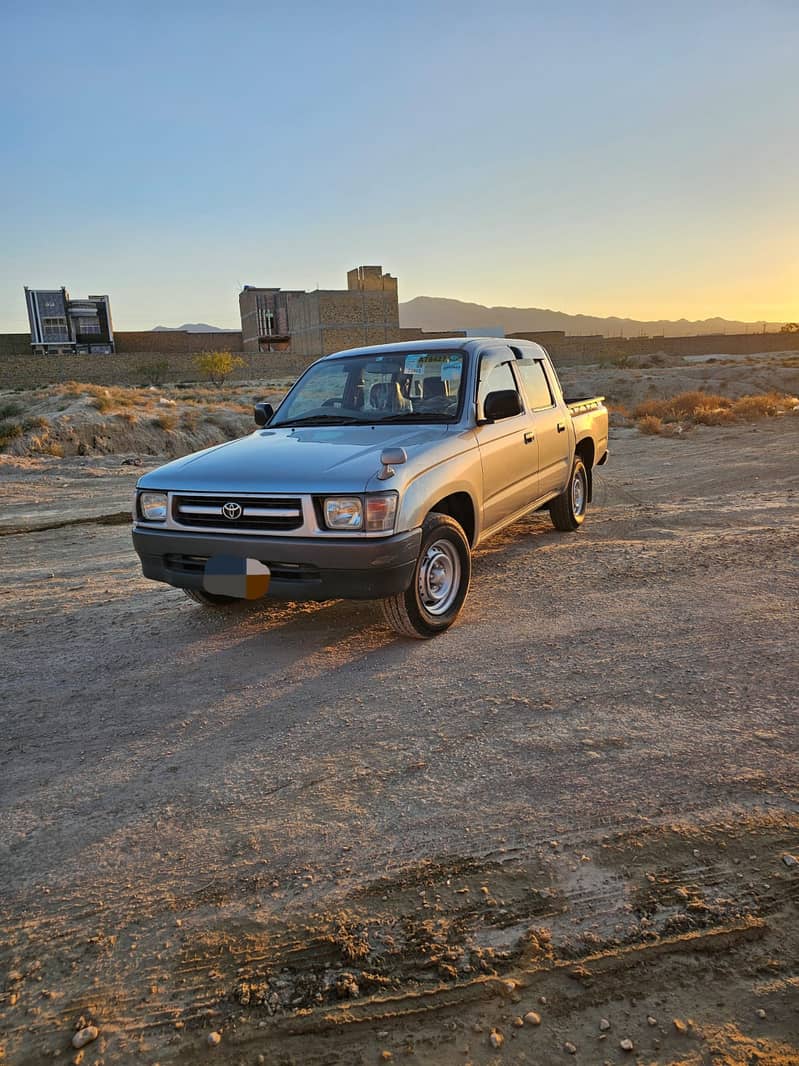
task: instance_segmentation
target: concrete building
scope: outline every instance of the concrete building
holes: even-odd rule
[[[31,289],[26,286],[25,292],[30,328],[30,342],[34,354],[51,354],[88,353],[109,354],[114,352],[114,337],[108,295],[90,296],[86,299],[72,300],[64,287],[54,290]]]
[[[347,290],[323,290],[307,291],[245,286],[239,297],[244,352],[273,351],[289,351],[298,355],[318,356],[353,347],[400,340],[397,279],[384,273],[380,265],[357,267],[347,272]]]

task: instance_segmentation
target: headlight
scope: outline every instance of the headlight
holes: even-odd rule
[[[363,511],[361,499],[357,497],[333,497],[324,499],[324,513],[325,523],[329,529],[352,530],[361,529],[363,524]]]
[[[397,493],[392,493],[366,496],[366,521],[365,526],[367,531],[388,531],[393,530],[397,505]]]
[[[143,519],[149,521],[165,521],[167,517],[167,494],[158,492],[142,492],[139,496],[139,511]]]

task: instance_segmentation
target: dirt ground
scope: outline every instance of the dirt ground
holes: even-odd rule
[[[640,436],[634,429],[615,429],[588,520],[578,535],[558,534],[543,514],[517,523],[476,555],[471,594],[459,624],[431,642],[405,641],[386,629],[374,604],[262,605],[212,616],[174,590],[142,579],[126,525],[75,521],[85,492],[95,517],[121,514],[139,472],[111,458],[8,459],[0,471],[9,504],[2,538],[0,718],[0,1062],[28,1066],[48,1062],[332,1066],[390,1061],[432,1064],[799,1064],[799,824],[797,742],[799,415],[748,426],[696,429],[682,439]],[[100,1034],[79,1053],[70,1045],[75,1029],[93,1022]]]

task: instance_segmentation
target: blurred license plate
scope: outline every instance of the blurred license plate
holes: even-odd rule
[[[206,592],[214,595],[227,596],[252,600],[266,595],[270,581],[270,570],[266,565],[257,560],[242,557],[221,555],[211,557],[207,562],[204,570],[203,585]]]

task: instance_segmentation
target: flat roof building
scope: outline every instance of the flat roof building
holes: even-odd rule
[[[318,356],[353,347],[400,340],[397,279],[382,271],[382,265],[358,266],[347,273],[348,288],[344,290],[316,290],[311,292],[245,285],[239,297],[244,352],[287,351],[301,355]]]
[[[43,289],[32,289],[25,286],[25,292],[30,328],[32,351],[36,354],[92,353],[103,354],[113,353],[115,349],[109,297],[104,295],[72,300],[65,288],[51,290]]]

